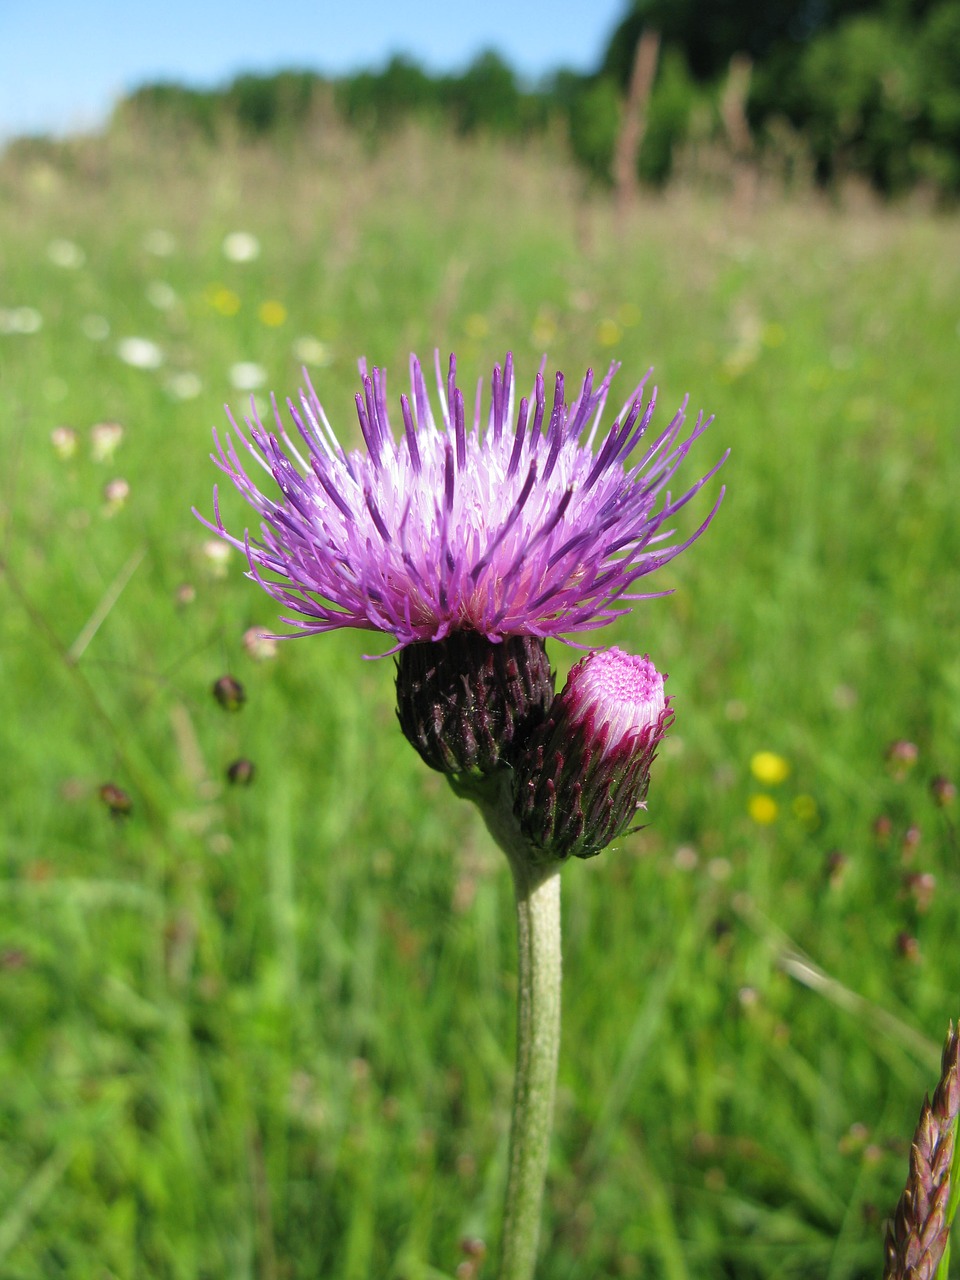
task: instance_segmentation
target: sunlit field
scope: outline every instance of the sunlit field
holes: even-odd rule
[[[648,654],[668,673],[677,724],[654,768],[647,828],[564,872],[565,987],[560,1089],[539,1274],[544,1280],[876,1277],[923,1092],[935,1084],[946,1021],[960,1012],[960,854],[949,785],[960,777],[960,228],[955,215],[764,195],[748,210],[717,193],[648,196],[623,216],[558,156],[409,132],[375,152],[336,129],[277,152],[125,137],[79,145],[60,157],[24,148],[0,161],[0,597],[2,852],[0,891],[0,1275],[11,1280],[469,1279],[491,1273],[499,1226],[513,1065],[515,959],[510,876],[476,817],[402,740],[395,714],[388,638],[354,631],[267,647],[252,637],[277,628],[274,606],[190,512],[212,513],[211,429],[258,397],[296,395],[305,367],[342,439],[356,443],[357,357],[388,366],[391,400],[405,388],[408,354],[455,350],[465,385],[514,351],[521,390],[532,384],[542,353],[570,379],[620,360],[613,412],[653,364],[663,426],[683,398],[717,418],[681,474],[685,488],[730,448],[724,471],[677,520],[691,534],[726,483],[727,495],[710,531],[653,583],[674,589],[593,638]],[[224,710],[210,690],[228,672],[247,692],[239,711]],[[242,531],[249,514],[233,490],[222,494],[226,522]],[[108,782],[128,796],[132,812],[113,815],[100,792]],[[256,766],[249,786],[226,777],[238,759]],[[551,658],[564,674],[577,652],[554,644]]]

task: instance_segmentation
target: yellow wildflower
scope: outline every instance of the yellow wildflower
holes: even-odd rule
[[[287,320],[287,309],[282,303],[276,300],[266,300],[260,305],[258,313],[260,321],[267,327],[279,327]]]
[[[783,757],[771,751],[764,750],[756,753],[751,757],[750,766],[751,773],[761,783],[769,786],[776,785],[782,782],[789,776],[790,770],[789,762]]]
[[[779,811],[779,807],[773,798],[764,794],[754,794],[748,800],[748,811],[753,821],[760,825],[769,825],[776,821]]]
[[[215,311],[225,316],[233,316],[240,310],[241,300],[238,294],[232,290],[222,285],[211,285],[206,291],[206,297],[209,304]]]
[[[603,346],[614,346],[619,342],[622,336],[622,331],[620,326],[613,318],[606,318],[601,320],[597,328],[597,340]]]

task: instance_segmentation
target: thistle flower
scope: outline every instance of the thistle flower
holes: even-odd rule
[[[274,401],[275,430],[268,430],[253,410],[246,435],[230,418],[237,436],[255,462],[274,477],[280,500],[263,493],[248,473],[229,434],[216,440],[214,460],[260,517],[260,537],[230,535],[222,521],[216,494],[214,531],[246,554],[250,574],[286,611],[283,620],[304,635],[352,626],[393,636],[393,652],[417,642],[438,642],[458,631],[473,631],[495,644],[515,634],[545,638],[604,626],[626,611],[639,580],[677,555],[705,529],[713,514],[685,541],[672,543],[666,525],[716,471],[717,466],[678,499],[666,488],[692,445],[710,423],[700,415],[686,440],[681,438],[686,403],[635,462],[630,457],[647,435],[657,393],[644,400],[645,377],[606,431],[600,425],[616,364],[596,386],[589,370],[572,404],[566,404],[564,375],[557,373],[551,404],[540,371],[531,396],[515,404],[513,361],[508,353],[503,367],[495,366],[485,407],[480,384],[470,422],[452,356],[446,378],[436,357],[439,419],[434,415],[420,363],[411,356],[411,393],[400,397],[401,433],[395,432],[388,416],[386,372],[361,365],[362,391],[355,399],[366,450],[343,450],[310,383],[298,406],[288,400],[288,412],[302,443],[288,434]]]
[[[214,491],[214,533],[246,554],[249,575],[286,610],[283,620],[306,635],[352,626],[393,637],[400,727],[428,765],[445,773],[457,793],[474,801],[511,864],[517,903],[518,957],[517,1067],[500,1274],[519,1278],[533,1275],[556,1082],[560,1008],[559,863],[571,854],[590,857],[627,828],[646,799],[651,761],[671,715],[654,664],[615,649],[582,659],[557,698],[545,649],[548,637],[600,628],[626,612],[639,580],[677,555],[707,527],[716,508],[688,540],[674,543],[667,525],[721,464],[676,500],[667,487],[692,445],[710,423],[701,416],[682,439],[686,400],[662,434],[646,444],[657,392],[645,400],[643,379],[608,430],[600,427],[616,363],[596,386],[590,369],[570,404],[558,371],[550,405],[541,367],[531,394],[516,405],[512,355],[494,367],[487,401],[479,384],[470,422],[453,355],[445,378],[436,354],[438,417],[434,415],[420,363],[410,357],[411,395],[400,395],[401,432],[389,422],[385,371],[360,364],[362,388],[355,401],[366,450],[343,450],[307,377],[308,393],[287,405],[296,433],[288,433],[274,400],[275,432],[264,427],[253,402],[246,434],[229,419],[244,449],[275,481],[280,499],[263,493],[245,469],[231,436],[217,437],[214,460],[260,517],[259,538],[227,532]]]
[[[575,665],[541,729],[534,733],[516,765],[513,809],[524,835],[546,860],[593,856],[630,827],[645,804],[655,752],[673,717],[664,692],[664,679],[647,656],[639,657],[614,648],[591,653]]]

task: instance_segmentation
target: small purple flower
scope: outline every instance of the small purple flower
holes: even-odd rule
[[[676,500],[666,488],[693,443],[711,422],[700,415],[687,439],[679,441],[686,401],[663,433],[632,461],[653,417],[656,391],[644,402],[645,377],[608,430],[600,427],[615,363],[597,387],[589,370],[572,405],[566,404],[564,375],[557,373],[551,405],[540,369],[531,396],[516,403],[512,355],[494,369],[485,407],[480,382],[470,424],[453,357],[444,378],[438,353],[435,360],[440,419],[435,418],[419,361],[410,357],[411,394],[399,396],[403,432],[396,434],[388,418],[386,372],[360,363],[363,390],[355,399],[366,451],[342,449],[312,388],[287,408],[303,444],[288,435],[274,401],[275,433],[267,430],[256,415],[246,421],[252,444],[231,417],[237,435],[256,463],[270,473],[280,490],[280,500],[265,495],[248,474],[229,435],[217,442],[215,461],[261,517],[261,539],[236,538],[225,530],[215,492],[215,531],[247,555],[250,575],[289,612],[282,620],[308,634],[348,626],[384,632],[396,640],[395,650],[420,641],[436,642],[459,630],[472,630],[495,643],[511,635],[547,637],[601,627],[628,610],[623,602],[641,597],[629,590],[639,579],[673,558],[703,532],[717,508],[688,540],[672,544],[664,527],[721,465]]]
[[[639,809],[645,808],[652,761],[674,714],[664,693],[664,678],[647,656],[639,657],[615,648],[592,652],[574,666],[562,691],[555,699],[545,723],[533,735],[517,763],[514,785],[514,809],[524,835],[547,859],[592,856],[632,827]]]

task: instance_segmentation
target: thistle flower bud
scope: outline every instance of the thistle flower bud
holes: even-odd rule
[[[907,740],[902,739],[893,742],[888,747],[886,753],[886,759],[888,770],[897,781],[903,781],[916,765],[919,755],[919,751],[917,745]]]
[[[240,711],[246,700],[246,694],[243,685],[231,675],[227,674],[219,678],[212,687],[213,696],[223,709],[232,712]]]
[[[516,765],[514,811],[526,839],[549,860],[592,856],[630,828],[639,809],[644,808],[655,751],[672,719],[661,676],[648,657],[638,657],[614,648],[589,654],[573,668],[546,721],[527,746]]]
[[[911,899],[918,913],[926,913],[929,909],[935,893],[936,881],[934,874],[927,872],[913,872],[904,875],[902,883],[902,897]]]
[[[277,656],[277,640],[269,635],[264,635],[258,627],[251,627],[245,631],[242,640],[244,648],[249,656],[256,661],[267,661]]]
[[[232,785],[246,787],[251,785],[255,777],[256,768],[253,762],[246,758],[241,757],[233,761],[226,770],[227,781]]]
[[[898,957],[912,964],[919,964],[921,960],[921,954],[919,940],[907,930],[902,930],[897,935],[895,942],[895,947]]]
[[[113,818],[120,819],[126,818],[131,814],[133,806],[130,797],[122,788],[111,782],[106,782],[100,786],[98,793],[101,801],[106,807]]]
[[[417,643],[404,648],[397,657],[397,712],[402,732],[430,767],[448,774],[487,774],[512,761],[518,747],[543,722],[554,696],[554,680],[543,640],[518,634],[495,644],[475,631],[456,631],[440,642]]]
[[[874,820],[872,824],[872,831],[878,843],[885,844],[891,835],[893,827],[892,819],[886,814],[880,814]]]
[[[943,775],[938,775],[930,782],[930,790],[937,807],[946,808],[952,807],[956,800],[957,790],[956,786],[950,779]]]
[[[911,824],[904,832],[901,843],[901,856],[904,863],[911,862],[920,844],[922,835],[919,825]]]

